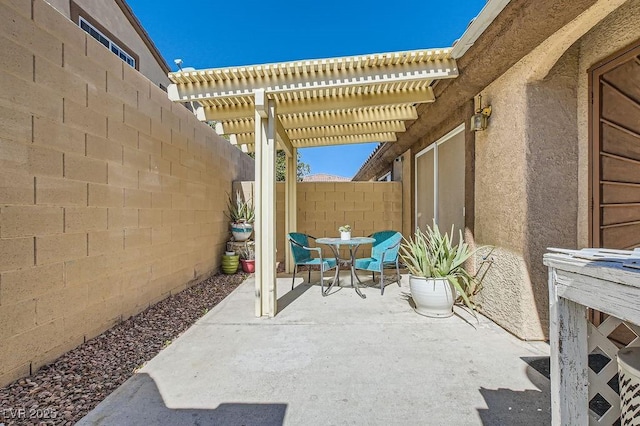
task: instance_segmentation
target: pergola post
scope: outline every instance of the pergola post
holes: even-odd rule
[[[275,178],[276,148],[276,132],[277,120],[275,106],[275,101],[266,99],[265,90],[255,90],[255,151],[256,207],[255,230],[256,258],[255,283],[255,313],[257,317],[266,316],[271,317],[275,316],[277,309],[276,276],[275,272],[276,264],[276,238],[275,233],[276,223],[275,219],[276,203]]]
[[[287,156],[286,163],[285,204],[285,235],[288,235],[289,232],[293,232],[297,230],[297,148],[292,148],[292,155]],[[291,273],[293,268],[290,244],[285,239],[285,245],[286,249],[285,256],[285,269],[287,273]]]

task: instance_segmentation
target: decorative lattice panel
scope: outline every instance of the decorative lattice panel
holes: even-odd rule
[[[640,327],[634,324],[628,323],[609,315],[599,326],[589,323],[588,347],[589,355],[589,402],[590,425],[611,425],[620,424],[620,404],[617,357],[618,350],[622,347],[640,346]]]

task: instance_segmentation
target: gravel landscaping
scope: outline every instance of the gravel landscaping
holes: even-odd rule
[[[31,376],[21,379],[0,390],[0,424],[11,425],[28,424],[71,425],[78,421],[147,362],[235,289],[248,275],[240,273],[233,275],[215,275],[204,281],[164,300],[108,330],[67,353],[51,364],[42,368]]]

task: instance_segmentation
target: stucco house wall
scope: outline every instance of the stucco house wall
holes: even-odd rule
[[[536,56],[528,56],[483,91],[483,99],[493,107],[491,124],[487,130],[476,134],[475,191],[476,214],[475,219],[475,242],[479,245],[490,245],[496,247],[493,263],[485,279],[480,301],[483,309],[490,317],[516,335],[528,339],[543,339],[548,326],[547,301],[547,282],[541,260],[546,246],[575,247],[575,232],[577,212],[576,202],[577,139],[575,122],[576,108],[575,80],[577,68],[577,55],[572,54],[560,62],[542,82],[529,82],[527,72]]]
[[[99,1],[91,0],[47,0],[48,3],[69,19],[71,19],[71,2],[75,3],[125,44],[139,56],[139,71],[157,85],[161,84],[167,88],[169,81],[166,71],[162,68],[141,37],[124,14],[121,8],[115,0],[103,0]],[[79,22],[73,22],[77,25]]]
[[[640,16],[640,3],[633,1],[612,3],[601,1],[540,45],[482,91],[483,101],[493,107],[489,129],[476,134],[475,155],[475,242],[480,245],[488,244],[496,247],[493,257],[494,262],[484,282],[485,288],[480,298],[483,311],[503,327],[524,339],[545,339],[548,331],[548,295],[546,270],[540,261],[547,247],[577,248],[588,245],[588,78],[587,69],[597,62],[640,37],[637,21]]]

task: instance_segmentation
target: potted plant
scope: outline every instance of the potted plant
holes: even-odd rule
[[[351,238],[351,226],[349,225],[342,225],[344,226],[340,226],[339,229],[338,229],[341,235],[341,240],[350,240]]]
[[[473,312],[475,305],[470,298],[480,290],[477,279],[465,269],[464,264],[474,253],[463,240],[461,231],[459,231],[459,244],[454,244],[450,236],[446,232],[443,236],[435,223],[433,228],[428,226],[424,233],[417,228],[413,239],[405,240],[401,246],[401,257],[410,272],[410,292],[416,306],[415,311],[420,314],[431,317],[448,317],[453,315],[453,305],[459,297]]]
[[[221,269],[224,274],[234,274],[237,272],[239,265],[239,255],[232,252],[227,251],[222,257],[222,262]]]
[[[227,215],[231,221],[231,231],[236,242],[237,241],[245,241],[249,239],[253,230],[253,224],[255,217],[255,209],[251,200],[243,201],[239,191],[238,190],[234,201],[229,194],[228,201],[228,213]]]
[[[240,250],[240,260],[243,271],[247,273],[255,273],[255,252],[252,246],[247,246]]]

